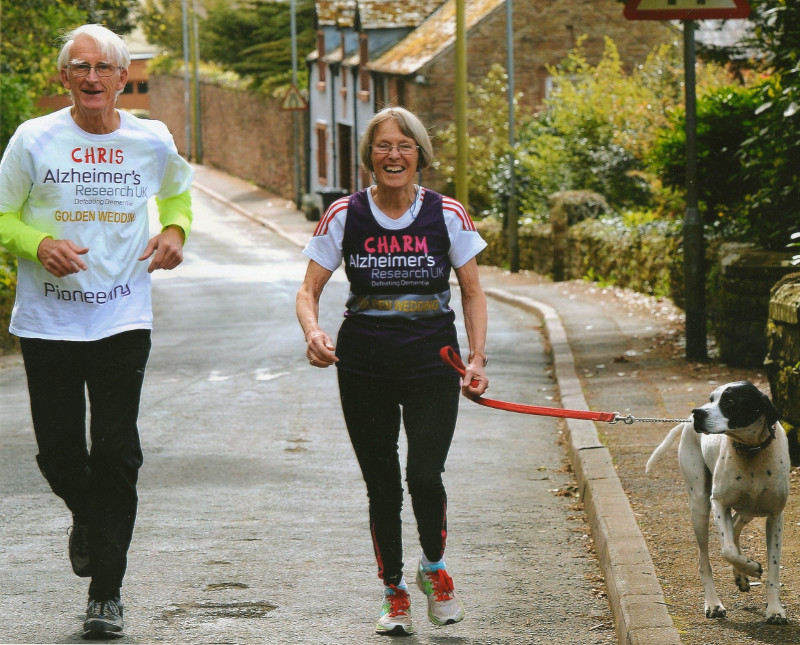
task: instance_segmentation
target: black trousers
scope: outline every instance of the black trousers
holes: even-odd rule
[[[407,438],[406,479],[423,552],[430,561],[437,561],[443,557],[447,534],[447,497],[442,478],[456,423],[460,388],[457,375],[436,376],[408,381],[395,381],[353,374],[337,369],[343,413],[352,444],[367,488],[370,526],[380,577],[386,585],[399,583],[403,576],[403,557],[401,513],[403,502],[402,478],[398,446],[401,417]]]
[[[81,522],[89,525],[89,542],[92,573],[89,596],[99,601],[119,595],[127,564],[127,553],[132,538],[138,503],[137,486],[138,472],[143,462],[137,423],[141,392],[151,341],[149,330],[133,330],[96,341],[80,342],[21,338],[21,347],[27,376],[33,423],[39,452],[37,458],[38,465],[53,490]],[[87,447],[86,418],[86,392],[90,405],[90,446]]]

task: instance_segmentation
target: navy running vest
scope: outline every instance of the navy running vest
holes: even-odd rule
[[[343,238],[343,258],[350,288],[345,317],[337,341],[338,368],[356,373],[396,379],[452,373],[451,369],[443,364],[439,355],[442,346],[451,345],[458,350],[454,311],[449,306],[451,265],[449,259],[450,241],[442,210],[442,195],[427,189],[419,212],[408,227],[398,230],[385,229],[377,223],[370,208],[365,188],[349,198]]]

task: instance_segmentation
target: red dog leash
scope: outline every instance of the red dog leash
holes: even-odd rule
[[[514,403],[488,399],[475,395],[465,394],[466,397],[479,404],[487,407],[514,412],[526,414],[564,418],[568,418],[615,423],[621,419],[628,423],[633,423],[615,413],[572,410],[560,408],[545,407]],[[445,346],[440,351],[440,355],[444,363],[451,367],[463,377],[465,373],[465,366],[461,358],[451,346]],[[477,381],[473,381],[472,386],[477,385]]]

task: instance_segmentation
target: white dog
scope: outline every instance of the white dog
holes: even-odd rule
[[[735,581],[740,591],[750,591],[749,577],[762,577],[762,566],[741,553],[738,541],[743,527],[755,517],[766,517],[766,536],[768,565],[766,623],[787,625],[788,619],[779,597],[780,587],[779,578],[783,525],[783,512],[789,490],[790,459],[786,434],[779,421],[779,413],[770,400],[747,380],[722,385],[711,394],[710,402],[693,411],[692,419],[673,428],[651,456],[646,465],[647,473],[680,434],[679,465],[688,489],[691,518],[699,549],[699,569],[705,597],[705,614],[707,618],[724,618],[727,613],[715,590],[708,554],[709,511],[713,511],[713,518],[719,532],[723,558],[733,566]]]

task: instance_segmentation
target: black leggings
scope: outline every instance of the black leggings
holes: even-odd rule
[[[350,438],[367,487],[370,527],[380,578],[387,584],[398,584],[403,576],[403,559],[401,515],[403,492],[398,446],[401,416],[406,433],[408,446],[406,477],[423,552],[430,561],[439,561],[444,555],[447,532],[447,497],[441,476],[455,429],[460,391],[457,375],[436,376],[408,381],[396,381],[359,375],[337,369],[342,407]]]
[[[26,369],[34,428],[39,450],[36,461],[53,491],[64,500],[68,508],[89,526],[89,542],[92,573],[89,595],[98,601],[118,596],[127,564],[127,553],[132,537],[138,502],[137,487],[138,472],[143,460],[137,424],[141,390],[151,344],[150,331],[144,329],[124,332],[101,340],[82,342],[21,338],[21,347]],[[86,429],[86,394],[87,390],[91,408],[90,432],[91,446],[87,446]]]

